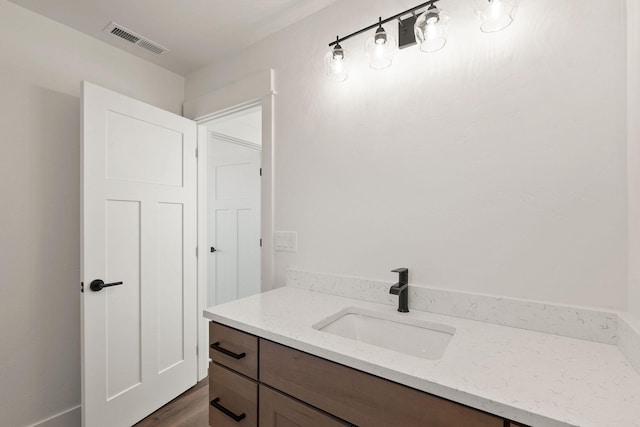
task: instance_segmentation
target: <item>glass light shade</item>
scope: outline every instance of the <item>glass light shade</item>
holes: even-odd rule
[[[477,15],[481,22],[481,30],[487,33],[500,31],[509,26],[513,21],[517,8],[515,0],[475,0],[475,10]]]
[[[436,8],[430,8],[418,17],[414,26],[414,31],[416,40],[420,45],[422,51],[431,53],[440,50],[445,46],[450,17],[446,11]]]
[[[397,39],[392,34],[384,33],[387,37],[381,37],[381,33],[377,31],[376,35],[369,37],[366,41],[365,46],[370,68],[377,70],[381,70],[389,67],[392,63],[395,55],[398,49]]]
[[[328,78],[333,81],[342,82],[348,79],[348,62],[344,50],[341,48],[332,48],[325,56],[325,70]]]

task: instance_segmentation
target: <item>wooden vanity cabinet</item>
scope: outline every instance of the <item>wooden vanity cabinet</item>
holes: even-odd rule
[[[249,334],[212,322],[209,325],[210,357],[212,361],[209,365],[209,425],[217,427],[258,427],[258,338]]]
[[[456,427],[463,426],[486,427],[524,427],[499,417],[350,368],[216,323],[210,322],[210,345],[217,344],[211,348],[211,360],[209,373],[210,395],[210,427],[238,426],[243,427],[342,427],[351,425],[366,427]]]

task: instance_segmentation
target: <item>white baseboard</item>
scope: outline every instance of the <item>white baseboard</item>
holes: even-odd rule
[[[79,405],[68,409],[55,415],[40,421],[28,427],[81,427],[81,406]]]

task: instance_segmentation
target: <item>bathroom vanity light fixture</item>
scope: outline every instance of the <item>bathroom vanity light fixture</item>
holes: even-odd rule
[[[368,31],[375,29],[375,33],[366,40],[365,49],[370,68],[377,70],[385,69],[391,65],[398,48],[402,49],[419,43],[421,51],[429,53],[435,52],[445,47],[450,17],[446,11],[435,6],[440,0],[430,0],[385,19],[379,18],[378,22],[343,37],[337,36],[335,41],[329,43],[330,50],[325,57],[325,68],[327,76],[332,80],[343,81],[348,78],[347,65],[347,55],[340,43]],[[481,22],[481,30],[488,33],[502,30],[511,24],[516,10],[516,0],[475,0],[475,7],[476,13]],[[398,20],[398,40],[384,29],[383,25],[395,20]]]

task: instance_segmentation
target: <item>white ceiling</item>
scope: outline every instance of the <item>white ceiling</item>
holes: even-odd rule
[[[336,0],[54,0],[9,0],[17,4],[175,72],[184,75],[210,62],[223,57],[231,52],[244,48],[331,4]],[[116,37],[101,32],[112,21],[157,43],[170,50],[166,55],[157,56]]]

